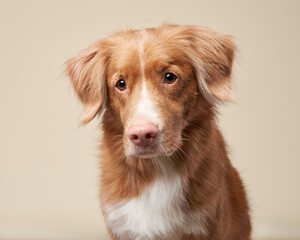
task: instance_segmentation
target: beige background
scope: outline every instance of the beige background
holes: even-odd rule
[[[165,23],[191,24],[207,26],[219,32],[232,34],[239,49],[238,57],[234,67],[235,90],[237,102],[221,108],[220,125],[231,148],[231,159],[240,171],[247,187],[251,203],[254,228],[253,236],[257,239],[300,239],[300,147],[299,143],[300,101],[299,97],[300,85],[300,1],[215,1],[183,0],[154,1],[129,0],[125,1],[0,1],[0,110],[0,239],[86,239],[107,239],[98,201],[98,170],[97,147],[100,137],[97,120],[83,128],[79,128],[80,105],[63,70],[63,62],[94,41],[121,29],[152,27]]]

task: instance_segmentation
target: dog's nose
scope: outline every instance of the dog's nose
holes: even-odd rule
[[[153,124],[145,124],[141,125],[135,125],[131,126],[128,130],[128,136],[131,141],[136,145],[139,146],[143,146],[145,147],[151,145],[154,141],[158,134],[158,130],[156,126]]]

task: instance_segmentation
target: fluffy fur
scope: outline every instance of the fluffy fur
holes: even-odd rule
[[[235,48],[231,37],[218,34],[207,29],[195,26],[163,25],[155,29],[121,32],[97,42],[67,62],[67,70],[75,90],[84,106],[82,118],[83,123],[88,123],[98,114],[103,113],[102,123],[103,137],[101,148],[101,200],[103,212],[111,239],[118,240],[144,239],[181,240],[249,240],[251,229],[248,205],[243,185],[238,174],[229,161],[224,140],[216,124],[216,106],[218,102],[231,101],[231,71]],[[138,126],[146,131],[150,124],[156,133],[147,144],[139,145],[130,139],[130,131]],[[121,89],[116,86],[120,80],[124,80],[127,86]],[[174,81],[165,81],[168,73],[175,75]]]

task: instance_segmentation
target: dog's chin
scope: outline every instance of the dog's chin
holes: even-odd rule
[[[163,154],[157,153],[144,153],[146,154],[133,155],[132,158],[145,159],[149,159],[156,158],[162,155]]]
[[[154,150],[138,148],[136,149],[131,149],[131,151],[127,153],[126,152],[126,156],[129,158],[136,159],[148,159],[158,157],[163,155],[163,153]]]
[[[129,158],[136,159],[150,159],[160,157],[167,157],[172,155],[176,150],[177,149],[164,149],[161,151],[157,150],[157,148],[152,148],[136,147],[132,147],[129,151],[124,154]]]

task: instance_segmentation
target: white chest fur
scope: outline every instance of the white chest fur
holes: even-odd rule
[[[174,235],[175,230],[187,233],[198,233],[202,231],[200,223],[200,213],[187,213],[184,210],[185,199],[184,198],[181,180],[178,174],[167,175],[159,178],[138,197],[130,200],[123,201],[113,205],[104,204],[104,210],[107,215],[107,223],[112,232],[119,236],[121,240],[126,240],[133,239],[137,240],[168,239],[177,239]]]

